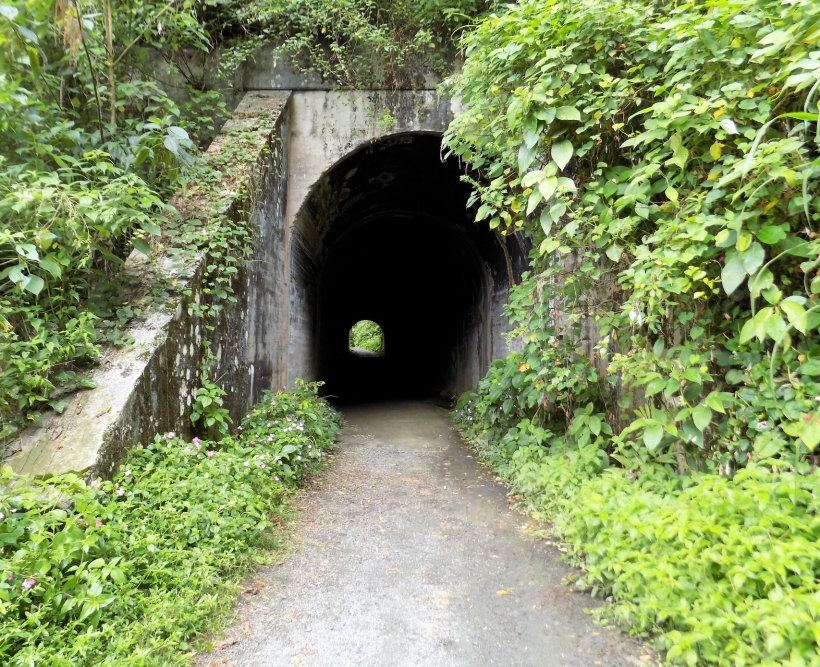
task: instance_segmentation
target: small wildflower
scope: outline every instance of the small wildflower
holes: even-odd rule
[[[244,464],[245,467],[248,467],[250,465],[249,461],[245,461]]]
[[[95,522],[96,527],[102,527],[103,524],[101,520],[97,519]]]
[[[125,473],[126,477],[127,476],[131,475],[131,470],[126,470]]]
[[[172,431],[167,433],[166,437],[170,439],[174,438],[176,434]]]
[[[190,447],[185,447],[183,451],[186,453],[189,453],[191,451]]]
[[[33,587],[35,583],[35,579],[33,578],[28,578],[30,579],[25,579],[22,583],[23,588],[25,589],[29,589]]]
[[[94,488],[98,488],[100,485],[100,484],[99,480],[95,479],[90,482],[90,486]]]
[[[7,578],[9,581],[13,580],[14,576],[13,574],[9,574]]]
[[[214,450],[208,450],[207,452],[207,456],[208,458],[212,458],[213,457],[215,453]]]
[[[243,429],[242,426],[239,426],[238,429],[240,431],[244,430]]]
[[[274,479],[275,481],[279,481],[279,477],[278,476],[274,476]]]
[[[116,492],[117,496],[121,496],[125,495],[125,490],[121,488],[118,488]]]
[[[2,513],[0,513],[0,521],[2,521],[5,517],[6,516]]]

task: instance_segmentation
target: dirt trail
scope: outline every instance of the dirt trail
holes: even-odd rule
[[[560,583],[568,571],[554,548],[528,537],[527,521],[509,509],[504,488],[479,466],[468,447],[461,441],[445,411],[421,401],[363,406],[344,410],[347,421],[334,462],[301,504],[297,546],[284,564],[263,571],[259,594],[244,596],[237,607],[239,623],[230,636],[241,639],[234,645],[199,658],[199,665],[290,667],[487,667],[550,667],[646,665],[643,647],[618,633],[595,625],[583,611],[596,603],[586,595],[572,592]]]

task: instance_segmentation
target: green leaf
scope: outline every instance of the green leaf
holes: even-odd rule
[[[773,285],[774,276],[771,271],[767,269],[763,269],[750,278],[749,283],[749,289],[752,296],[757,297],[763,290],[767,289]]]
[[[567,208],[566,204],[562,201],[558,200],[551,206],[549,210],[549,214],[553,221],[558,221],[566,212]]]
[[[780,307],[786,315],[790,324],[803,334],[807,334],[807,318],[806,309],[798,303],[787,299],[780,303]]]
[[[558,184],[558,180],[555,176],[547,178],[539,184],[538,188],[545,201],[549,201],[555,192]]]
[[[693,409],[692,418],[695,425],[700,431],[705,431],[706,427],[710,424],[712,416],[712,411],[710,407],[704,403],[702,403]]]
[[[535,209],[542,200],[542,195],[539,189],[535,189],[529,194],[526,210],[526,215],[529,216]]]
[[[663,425],[657,422],[655,422],[648,425],[645,429],[643,435],[643,440],[645,445],[650,451],[654,451],[658,446],[663,436],[664,430]]]
[[[564,169],[573,155],[573,147],[571,142],[567,140],[563,140],[552,144],[551,153],[552,158],[558,166],[560,170]]]
[[[605,255],[614,262],[618,262],[620,259],[623,251],[623,247],[617,244],[614,244],[607,248]]]
[[[786,237],[786,233],[780,226],[765,226],[756,233],[757,238],[763,243],[770,245],[775,244]]]
[[[523,173],[527,172],[535,157],[537,150],[537,146],[528,147],[526,144],[522,144],[519,150],[518,157],[518,165],[519,173]]]
[[[140,238],[133,238],[131,241],[133,246],[140,252],[149,257],[152,253],[151,247],[144,240]]]
[[[546,236],[549,236],[553,225],[553,219],[551,216],[551,209],[544,209],[541,214],[539,221],[543,231]]]
[[[745,250],[739,254],[743,266],[746,273],[751,275],[753,273],[763,264],[765,257],[765,251],[759,243],[754,242]]]
[[[811,451],[815,451],[814,450],[820,442],[820,423],[815,416],[811,421],[806,424],[800,436],[800,438],[808,448]]]
[[[161,235],[161,228],[155,223],[148,221],[143,221],[141,224],[142,229],[149,233],[153,235]]]
[[[6,17],[8,20],[13,22],[19,13],[18,9],[12,6],[2,4],[0,7],[0,15]]]
[[[734,249],[727,250],[726,259],[721,276],[723,287],[726,293],[730,295],[740,286],[746,277],[747,273],[739,253]]]
[[[565,120],[580,121],[581,117],[579,111],[575,107],[567,106],[560,106],[556,111],[556,117],[561,120]]]
[[[521,183],[522,187],[527,188],[531,187],[542,180],[545,176],[543,170],[535,170],[529,172],[522,178]]]
[[[29,275],[22,285],[23,289],[35,295],[39,295],[41,291],[45,284],[42,278],[38,276],[34,275]]]
[[[60,278],[62,271],[61,266],[56,262],[52,260],[48,259],[40,259],[39,264],[42,268],[49,272],[54,278]]]
[[[711,409],[723,414],[725,414],[725,409],[722,401],[720,397],[719,392],[713,391],[706,397],[705,402]]]
[[[601,429],[601,419],[596,415],[591,415],[589,418],[589,428],[592,433],[596,436],[600,435]]]
[[[667,384],[667,380],[664,378],[655,378],[648,383],[646,387],[645,394],[648,397],[654,395],[663,391]]]

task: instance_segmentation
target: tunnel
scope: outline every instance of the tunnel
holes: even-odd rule
[[[483,223],[475,223],[475,210],[468,205],[471,189],[456,158],[442,159],[441,136],[433,133],[406,133],[372,141],[347,155],[326,172],[310,191],[292,227],[289,364],[292,376],[317,377],[325,381],[324,393],[342,403],[399,398],[451,398],[475,386],[494,359],[505,355],[509,350],[504,334],[510,327],[503,310],[512,284],[518,280],[526,264],[527,247],[520,236],[498,234]],[[374,320],[384,331],[384,354],[363,356],[350,351],[349,330],[359,320]]]

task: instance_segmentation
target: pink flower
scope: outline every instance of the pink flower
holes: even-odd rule
[[[7,578],[9,581],[13,580],[14,576],[13,574],[9,574]]]
[[[25,589],[29,589],[33,587],[35,583],[35,579],[33,578],[28,578],[30,579],[25,579],[22,583],[23,588]]]
[[[125,490],[121,488],[117,489],[116,493],[118,496],[122,496],[125,494]]]
[[[279,477],[278,476],[274,476],[274,479],[275,481],[279,481]]]
[[[168,438],[170,439],[175,437],[175,432],[171,431],[166,434],[166,438]]]
[[[96,488],[100,486],[100,484],[99,480],[95,479],[90,482],[90,486]]]
[[[212,458],[214,456],[215,452],[212,450],[208,450],[207,452],[207,456],[208,458]]]
[[[101,520],[97,519],[95,522],[95,525],[98,527],[102,527],[103,524]]]
[[[242,426],[239,426],[238,429],[240,431],[244,430],[243,429]]]
[[[191,451],[190,447],[185,447],[183,451],[186,453],[189,453]]]

